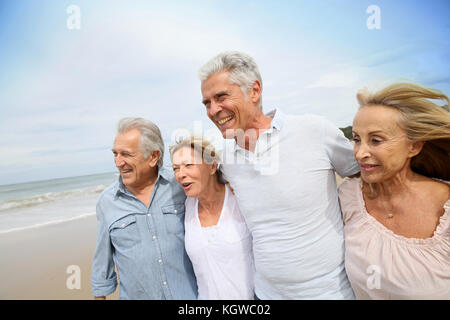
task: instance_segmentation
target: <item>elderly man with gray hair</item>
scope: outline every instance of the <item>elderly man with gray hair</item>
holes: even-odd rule
[[[335,172],[344,178],[360,171],[352,153],[352,146],[337,127],[321,117],[312,115],[286,115],[278,107],[265,115],[262,110],[262,79],[255,61],[246,54],[238,52],[224,52],[211,59],[199,71],[203,103],[208,116],[230,143],[225,144],[222,169],[225,179],[229,181],[237,197],[240,208],[253,238],[253,249],[255,265],[255,298],[266,299],[353,299],[354,295],[344,268],[344,248],[343,225],[338,199]]]
[[[98,234],[92,269],[92,292],[96,299],[103,299],[116,290],[117,284],[116,266],[119,275],[120,283],[120,299],[197,299],[197,287],[192,265],[186,253],[184,245],[184,205],[186,197],[183,190],[173,177],[172,171],[163,168],[164,145],[159,128],[150,121],[140,118],[123,118],[118,125],[118,131],[112,150],[116,166],[120,174],[118,181],[103,191],[98,201],[96,211],[98,223]]]

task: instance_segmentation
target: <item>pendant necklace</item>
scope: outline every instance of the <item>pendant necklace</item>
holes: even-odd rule
[[[394,214],[393,210],[389,210],[387,209],[385,204],[384,203],[383,201],[382,204],[385,210],[386,213],[387,211],[387,216],[389,219],[393,218]]]
[[[387,218],[391,219],[392,218],[394,217],[394,213],[393,210],[389,210],[387,209],[385,204],[383,203],[385,202],[380,200],[385,210],[386,213],[387,211]],[[372,187],[369,183],[369,188],[371,189],[371,193],[373,191],[372,188]],[[363,190],[362,191],[363,193]]]

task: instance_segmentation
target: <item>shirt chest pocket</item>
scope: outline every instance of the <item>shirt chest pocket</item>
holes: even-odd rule
[[[128,215],[116,221],[111,225],[110,230],[110,235],[112,243],[116,246],[119,246],[123,248],[130,248],[136,246],[140,241],[139,231],[137,227],[136,218],[134,215]]]
[[[185,207],[183,202],[179,204],[174,204],[163,206],[161,208],[167,232],[172,234],[176,234],[183,235],[184,233],[184,219]]]

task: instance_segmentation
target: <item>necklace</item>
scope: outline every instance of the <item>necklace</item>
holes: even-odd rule
[[[387,211],[387,217],[390,219],[394,217],[394,213],[392,209],[390,210],[388,210],[384,202],[385,201],[380,200],[380,201],[383,206],[385,210],[386,213]],[[372,194],[373,192],[372,187],[369,183],[369,187]],[[362,188],[362,192],[364,192],[364,185]]]
[[[385,204],[383,200],[382,202],[381,202],[385,210],[386,213],[387,211],[387,217],[390,219],[394,217],[394,213],[392,209],[391,210],[387,209],[386,205]]]

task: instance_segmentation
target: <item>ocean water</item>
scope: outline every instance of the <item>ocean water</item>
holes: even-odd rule
[[[92,175],[64,178],[8,185],[0,185],[0,233],[3,233],[30,228],[34,228],[50,224],[62,222],[91,215],[95,215],[95,209],[96,203],[102,191],[108,186],[116,181],[119,175],[115,172]]]

